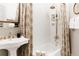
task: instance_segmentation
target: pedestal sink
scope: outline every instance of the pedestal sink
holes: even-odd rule
[[[0,40],[0,49],[5,49],[9,51],[9,55],[12,56],[16,56],[17,54],[17,50],[21,45],[26,44],[28,43],[28,39],[23,37],[19,38],[16,38],[3,40]]]

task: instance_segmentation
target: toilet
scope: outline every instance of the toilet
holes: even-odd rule
[[[28,43],[29,39],[25,38],[22,36],[23,37],[10,39],[2,40],[0,42],[0,49],[5,49],[9,51],[9,56],[17,56],[17,49],[21,46]]]

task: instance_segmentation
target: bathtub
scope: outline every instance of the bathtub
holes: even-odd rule
[[[46,52],[45,56],[61,56],[61,52],[60,54],[61,50],[62,49],[58,49],[54,51],[44,51]],[[37,56],[34,51],[33,56]],[[40,56],[40,55],[39,54],[39,56]]]
[[[47,56],[61,56],[61,52],[60,54],[61,50],[62,49],[56,49],[58,50],[48,53],[47,52]]]
[[[54,46],[51,44],[46,44],[38,47],[35,47],[37,48],[33,50],[33,56],[37,56],[36,53],[37,50],[41,52],[42,51],[46,52],[45,56],[61,56],[61,55],[60,51],[61,53],[61,48],[56,48],[56,46]]]

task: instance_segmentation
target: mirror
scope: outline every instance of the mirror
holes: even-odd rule
[[[17,24],[18,20],[16,18],[17,13],[18,3],[0,3],[0,27],[14,27],[15,25],[16,22]]]

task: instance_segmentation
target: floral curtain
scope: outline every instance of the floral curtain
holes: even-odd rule
[[[55,32],[56,36],[55,39],[54,39],[56,44],[55,47],[55,48],[60,49],[61,47],[61,51],[60,52],[62,56],[70,56],[71,54],[71,48],[70,43],[70,39],[69,35],[70,37],[69,24],[69,18],[68,14],[69,16],[68,9],[65,7],[67,7],[65,3],[57,3],[52,5],[52,9],[56,9],[55,10],[57,15],[56,20],[56,25],[57,25],[55,29],[56,29],[56,34]],[[54,12],[53,10],[51,11]],[[54,26],[54,25],[53,24],[53,26]]]
[[[62,16],[63,21],[62,25],[63,24],[62,30],[63,29],[62,44],[61,55],[64,56],[70,56],[71,54],[71,48],[70,44],[71,46],[70,42],[70,38],[69,35],[70,37],[69,28],[69,19],[67,15],[67,8],[65,7],[67,7],[65,3],[62,3],[62,7],[61,5],[62,9],[63,14],[62,12],[63,18]]]
[[[28,44],[26,44],[20,47],[17,52],[19,56],[31,56],[32,54],[32,4],[30,3],[19,3],[18,11],[17,15],[18,13],[17,17],[18,15],[17,19],[18,17],[19,24],[21,35],[22,35],[26,38],[30,39]]]

